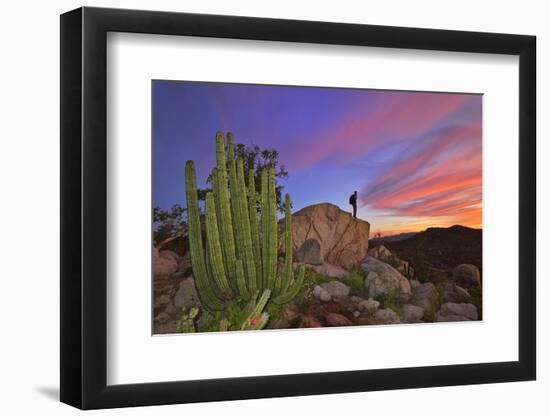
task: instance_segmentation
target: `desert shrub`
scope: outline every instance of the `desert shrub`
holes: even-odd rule
[[[394,254],[390,254],[389,256],[384,259],[384,261],[396,269],[400,267],[401,265],[400,259],[395,256]]]
[[[366,289],[364,285],[364,281],[365,277],[363,273],[356,269],[353,269],[350,276],[345,282],[350,285],[350,295],[363,296],[367,293]]]
[[[318,273],[318,272],[311,268],[306,267],[304,281],[302,285],[301,289],[297,296],[295,297],[294,302],[300,309],[307,309],[311,304],[313,300],[313,290],[315,286],[325,283],[329,282],[333,279],[323,274]]]
[[[380,308],[387,308],[391,309],[397,313],[399,312],[400,307],[403,303],[403,299],[400,296],[399,292],[395,289],[391,288],[388,292],[380,294],[374,297],[375,300],[380,302]]]

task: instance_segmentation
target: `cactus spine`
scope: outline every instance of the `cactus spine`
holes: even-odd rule
[[[261,189],[260,222],[258,222],[258,211],[253,168],[248,173],[248,190],[246,186],[243,160],[236,158],[232,134],[227,133],[227,155],[223,135],[219,132],[216,136],[216,166],[212,172],[212,192],[207,193],[205,205],[206,246],[203,242],[197,192],[196,175],[193,160],[186,163],[186,193],[188,213],[190,250],[197,291],[204,307],[211,312],[224,310],[227,302],[236,299],[246,301],[256,292],[262,293],[255,310],[243,328],[250,329],[264,328],[270,316],[262,312],[270,297],[274,303],[281,304],[291,301],[298,293],[303,281],[303,267],[299,270],[297,278],[293,281],[290,196],[285,195],[285,235],[286,255],[284,276],[279,276],[277,269],[278,230],[277,217],[275,171],[272,166],[261,171]]]

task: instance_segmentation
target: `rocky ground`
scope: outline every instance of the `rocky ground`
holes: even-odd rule
[[[332,204],[318,204],[293,214],[293,237],[296,265],[303,262],[307,267],[306,279],[301,291],[291,304],[269,311],[271,316],[268,328],[275,329],[433,322],[481,320],[481,279],[479,269],[473,264],[460,264],[448,272],[448,279],[430,283],[424,276],[417,276],[408,262],[400,259],[382,244],[368,250],[369,223],[355,219]],[[177,323],[183,312],[201,305],[195,290],[189,255],[185,254],[180,255],[170,250],[154,250],[153,257],[155,274],[154,281],[154,334],[177,332]],[[202,315],[199,320],[206,320],[208,316]]]

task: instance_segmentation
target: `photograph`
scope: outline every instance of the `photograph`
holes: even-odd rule
[[[482,320],[482,94],[202,82],[173,80],[152,80],[152,226],[153,334],[164,334],[452,322]]]

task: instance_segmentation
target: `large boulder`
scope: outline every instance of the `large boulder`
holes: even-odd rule
[[[409,281],[398,271],[390,265],[383,262],[367,254],[360,266],[363,271],[367,273],[364,284],[367,289],[369,297],[373,298],[381,295],[385,295],[391,293],[405,299],[409,297],[411,293],[411,287]]]
[[[160,257],[172,260],[177,263],[179,262],[180,258],[180,257],[178,254],[171,250],[161,250],[159,253]]]
[[[367,300],[363,300],[358,303],[358,310],[364,314],[368,315],[372,314],[377,311],[381,303],[377,301],[370,298]]]
[[[388,248],[383,245],[379,245],[379,246],[372,248],[368,251],[368,255],[392,265],[403,275],[410,278],[414,277],[414,271],[408,262],[400,259],[391,252]]]
[[[340,266],[327,263],[324,263],[320,265],[311,265],[309,266],[319,274],[324,275],[328,277],[335,278],[347,278],[351,276],[350,272]]]
[[[320,285],[316,285],[318,286],[315,286],[312,293],[315,298],[323,302],[327,302],[331,301],[332,297],[330,293],[322,288]]]
[[[336,299],[342,299],[348,296],[350,291],[350,287],[338,281],[332,281],[315,286],[312,293],[315,298],[321,301],[326,302],[330,301],[335,298]]]
[[[441,307],[440,311],[436,315],[435,321],[439,322],[454,321],[463,321],[478,320],[478,314],[477,309],[474,304],[466,303],[444,303]]]
[[[294,250],[298,250],[308,239],[314,239],[319,243],[321,258],[323,262],[340,266],[348,269],[359,264],[367,253],[370,225],[367,221],[356,219],[349,213],[342,210],[334,204],[322,203],[305,207],[292,215],[292,230]],[[284,218],[279,223],[280,231],[284,231]],[[281,250],[286,251],[284,239],[281,239]]]
[[[299,248],[296,253],[296,261],[304,263],[314,265],[322,265],[323,261],[321,255],[321,248],[319,242],[315,239],[311,238],[306,240],[305,240]]]
[[[460,264],[454,268],[452,274],[454,282],[459,285],[468,286],[481,286],[480,274],[479,270],[475,265],[467,264]]]
[[[369,255],[383,261],[386,261],[392,257],[392,252],[383,245],[379,245],[379,246],[372,248],[368,251],[368,255]]]
[[[451,282],[443,282],[439,285],[439,289],[441,296],[442,302],[446,303],[447,302],[458,303],[467,302],[471,302],[471,296],[467,290]]]
[[[153,247],[153,255],[152,259],[153,263],[153,272],[154,276],[168,276],[176,272],[178,268],[178,262],[169,256],[161,256],[162,253],[163,255],[166,251],[159,252],[158,248]]]
[[[415,285],[412,295],[411,299],[411,303],[422,308],[426,312],[433,314],[439,307],[439,296],[438,292],[436,288],[433,283],[428,282],[423,284]]]
[[[424,309],[418,306],[410,304],[406,304],[401,307],[400,315],[402,323],[421,323],[424,315]]]
[[[376,324],[397,324],[401,322],[398,315],[392,310],[388,308],[384,309],[381,309],[377,310],[373,317],[375,321]]]
[[[350,291],[350,287],[338,281],[331,281],[326,283],[321,284],[320,286],[323,290],[328,292],[332,297],[341,298],[347,297]]]

